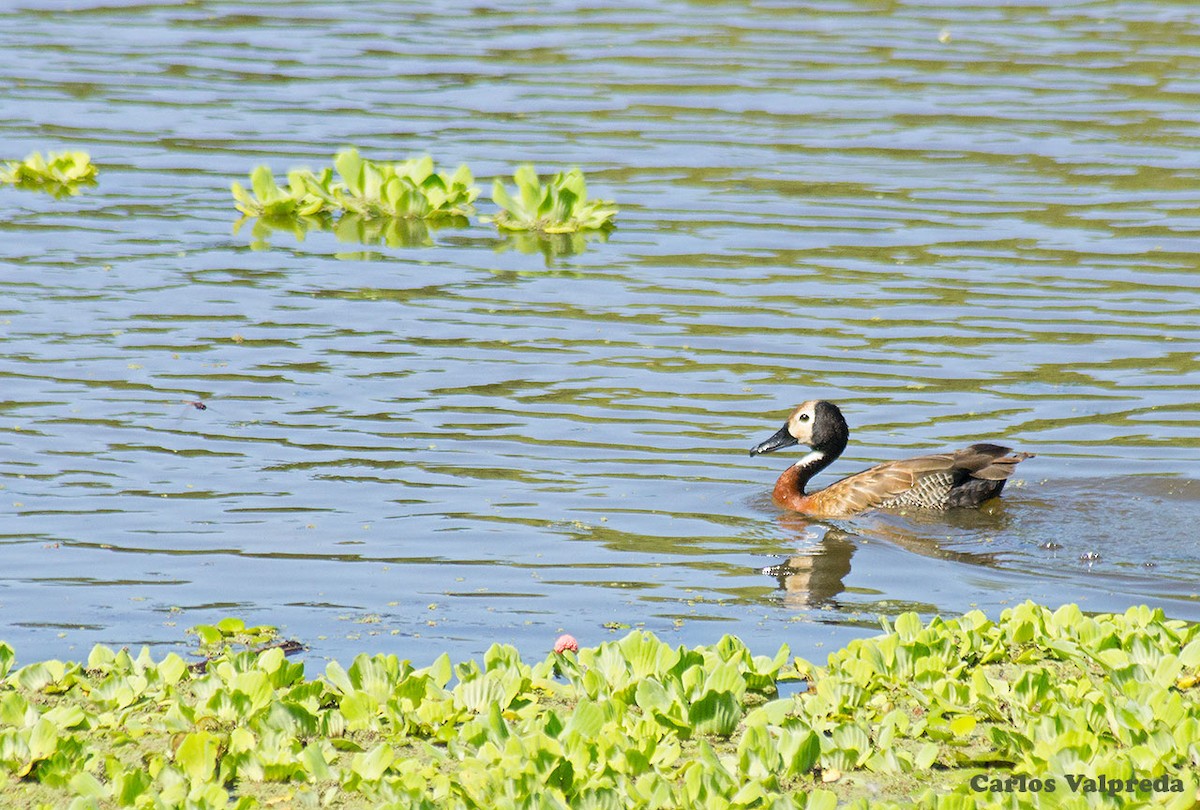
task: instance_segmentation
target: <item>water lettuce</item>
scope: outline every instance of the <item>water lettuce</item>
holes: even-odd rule
[[[254,219],[252,247],[265,248],[267,237],[275,230],[289,230],[301,241],[309,230],[332,230],[341,241],[402,246],[431,245],[430,229],[436,225],[465,226],[480,192],[469,169],[463,164],[451,176],[436,171],[432,158],[426,157],[393,163],[372,161],[362,157],[356,149],[345,149],[335,156],[333,166],[321,170],[297,169],[288,172],[286,185],[280,185],[267,165],[252,170],[249,188],[237,182],[230,184],[236,207],[245,216],[234,228]],[[618,209],[611,202],[588,199],[585,179],[578,169],[557,174],[544,186],[531,166],[523,166],[514,173],[516,196],[510,195],[501,179],[495,179],[492,198],[500,210],[488,219],[513,237],[509,245],[523,252],[542,252],[548,258],[582,252],[588,237],[607,234]]]
[[[345,149],[334,157],[334,166],[315,173],[305,168],[289,171],[287,187],[279,186],[268,166],[259,166],[251,173],[249,189],[236,182],[230,185],[237,209],[248,217],[280,218],[351,214],[360,218],[429,219],[466,216],[474,211],[472,204],[480,192],[466,166],[460,166],[452,176],[437,172],[432,159],[427,157],[392,163],[363,159],[356,149]]]
[[[0,184],[10,184],[23,189],[42,190],[59,197],[78,194],[81,185],[94,183],[99,170],[91,161],[88,153],[81,151],[70,151],[58,153],[51,152],[45,157],[36,152],[31,154],[23,161],[6,161],[0,169]]]
[[[513,177],[516,187],[516,196],[511,195],[500,177],[494,181],[492,200],[501,209],[492,219],[500,229],[511,231],[536,231],[546,234],[563,234],[610,228],[618,209],[611,201],[588,200],[585,178],[578,169],[557,173],[546,185],[542,185],[533,166],[525,165],[515,171]]]
[[[15,669],[13,649],[0,643],[0,806],[237,808],[288,806],[457,808],[492,807],[674,807],[808,808],[912,806],[943,807],[1193,806],[1200,758],[1200,630],[1141,606],[1120,615],[1087,616],[1072,604],[1055,611],[1026,602],[991,620],[981,613],[923,622],[913,613],[884,622],[884,635],[852,642],[821,667],[791,657],[785,645],[773,656],[754,655],[733,636],[700,648],[674,646],[644,632],[527,664],[513,647],[496,644],[479,660],[454,663],[446,654],[422,668],[391,655],[358,655],[347,668],[333,661],[313,680],[279,648],[238,650],[273,638],[270,629],[228,621],[196,630],[211,656],[200,667],[171,652],[162,659],[96,646],[85,663],[46,661]],[[780,686],[802,676],[809,688],[780,696]]]

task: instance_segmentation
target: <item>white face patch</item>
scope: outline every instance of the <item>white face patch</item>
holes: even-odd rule
[[[796,462],[794,466],[801,467],[805,467],[822,461],[825,457],[825,453],[818,451],[812,451]]]
[[[807,401],[798,406],[789,418],[787,425],[789,434],[802,444],[811,445],[813,427],[816,419],[816,409],[817,401]]]

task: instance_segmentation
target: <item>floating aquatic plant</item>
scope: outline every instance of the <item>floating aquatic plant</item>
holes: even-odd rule
[[[517,196],[510,195],[501,179],[497,178],[493,185],[492,200],[502,210],[492,219],[501,230],[518,231],[536,231],[547,234],[559,234],[608,228],[619,209],[610,201],[588,200],[584,176],[578,169],[556,174],[546,185],[542,185],[533,167],[525,164],[514,172]]]
[[[285,188],[278,185],[270,168],[264,165],[254,169],[250,174],[251,186],[249,190],[236,182],[230,184],[236,208],[246,216],[280,219],[296,216],[310,216],[321,212],[324,206],[319,199],[309,194],[307,178],[312,173],[307,170],[294,170],[288,173],[289,186]]]
[[[343,150],[335,156],[334,165],[316,173],[305,168],[288,172],[286,185],[279,185],[268,166],[259,166],[251,173],[249,189],[236,181],[231,187],[237,209],[246,216],[236,227],[252,217],[255,221],[253,247],[264,247],[270,231],[290,230],[301,240],[309,230],[333,230],[343,241],[356,234],[359,242],[409,246],[432,244],[428,228],[397,223],[421,223],[464,226],[480,191],[465,164],[452,175],[437,172],[431,157],[388,163],[364,159],[355,148]],[[523,166],[514,173],[518,196],[512,197],[498,178],[494,184],[493,199],[501,209],[492,219],[502,230],[535,236],[542,244],[520,242],[514,246],[523,252],[543,252],[548,258],[583,251],[586,235],[605,234],[618,210],[611,202],[588,200],[585,179],[577,169],[557,174],[544,187],[531,166]]]
[[[466,216],[473,211],[472,204],[480,192],[465,164],[452,175],[436,172],[431,158],[427,157],[394,163],[372,161],[362,158],[356,149],[346,149],[335,156],[334,169],[326,168],[317,174],[305,168],[289,171],[287,188],[278,185],[269,167],[259,166],[251,174],[251,190],[235,182],[231,188],[238,210],[247,216],[273,219],[327,215],[353,214],[361,218],[430,219]]]
[[[58,153],[50,152],[46,158],[35,152],[22,161],[6,161],[0,171],[0,184],[11,184],[19,188],[47,191],[57,197],[77,194],[81,185],[93,183],[99,171],[91,161],[88,153],[79,150]]]
[[[433,160],[427,157],[394,163],[379,163],[362,159],[355,148],[339,152],[334,163],[341,180],[339,184],[331,181],[331,172],[326,171],[318,178],[309,178],[310,192],[348,212],[367,217],[376,216],[427,219],[440,217],[465,216],[473,212],[472,204],[480,193],[468,168],[462,164],[452,176],[435,172]]]
[[[161,659],[95,646],[85,664],[51,660],[15,669],[13,649],[0,643],[0,806],[248,808],[278,806],[750,808],[923,807],[1193,807],[1200,756],[1200,629],[1141,606],[1120,615],[1087,616],[1072,604],[1055,611],[1026,602],[991,620],[978,611],[950,620],[900,615],[878,637],[853,641],[820,668],[790,657],[786,646],[773,656],[754,655],[733,636],[704,647],[675,646],[642,631],[573,652],[568,645],[531,666],[510,646],[493,645],[481,659],[455,663],[445,654],[423,668],[391,655],[358,655],[347,668],[330,661],[315,680],[280,650],[222,652],[200,669],[172,652]],[[195,631],[219,648],[235,637],[252,643],[270,637],[269,629],[227,621]],[[777,684],[808,675],[809,690],[781,696]]]

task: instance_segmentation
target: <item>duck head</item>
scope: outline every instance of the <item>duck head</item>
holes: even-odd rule
[[[756,456],[798,444],[809,446],[813,451],[803,460],[808,463],[819,462],[830,463],[845,449],[849,433],[848,426],[838,407],[830,402],[822,400],[811,400],[801,404],[793,411],[784,424],[776,433],[750,450],[750,456]]]

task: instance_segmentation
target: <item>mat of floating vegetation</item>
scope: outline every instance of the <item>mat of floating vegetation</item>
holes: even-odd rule
[[[332,662],[313,679],[275,643],[257,651],[208,653],[201,668],[172,653],[161,659],[96,646],[85,663],[41,662],[13,670],[13,649],[0,644],[0,805],[8,807],[683,807],[757,807],[921,806],[1192,806],[1197,798],[1195,773],[1200,765],[1200,630],[1143,607],[1118,616],[1086,616],[1072,604],[1054,611],[1026,602],[992,621],[979,612],[923,624],[915,614],[901,615],[878,637],[852,642],[820,668],[790,656],[786,646],[772,657],[754,656],[735,638],[688,650],[639,631],[593,648],[555,653],[529,665],[513,647],[494,645],[481,660],[454,663],[445,655],[421,669],[390,655],[358,656],[347,668]],[[211,646],[241,632],[250,643],[269,642],[269,633],[232,621],[197,632]]]

